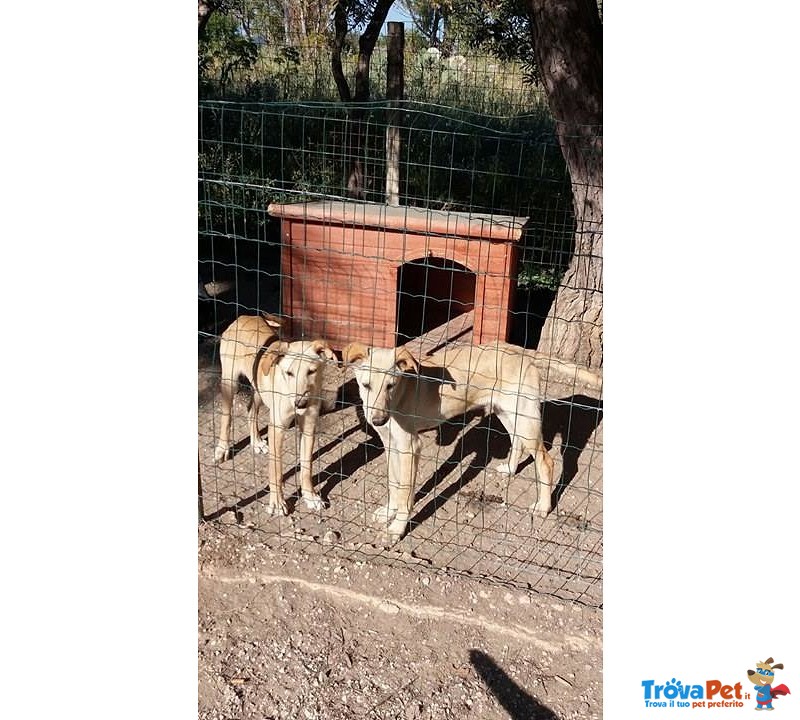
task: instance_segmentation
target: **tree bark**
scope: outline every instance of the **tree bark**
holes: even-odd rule
[[[204,29],[211,15],[221,4],[221,0],[198,0],[198,31],[199,35],[202,35]]]
[[[344,103],[348,103],[352,100],[349,85],[343,71],[341,56],[347,32],[347,9],[346,0],[339,0],[335,6],[333,15],[334,33],[331,52],[331,69],[340,99]]]
[[[596,0],[529,0],[530,18],[537,63],[551,111],[556,121],[557,136],[570,175],[575,219],[575,250],[544,325],[539,346],[540,351],[595,368],[602,367],[602,247],[603,239],[602,124],[602,28]]]
[[[350,87],[344,75],[341,60],[341,55],[347,31],[347,0],[338,0],[334,8],[334,35],[331,58],[331,68],[340,98],[345,103],[368,102],[370,94],[370,83],[369,76],[371,57],[382,27],[394,0],[378,0],[369,22],[359,40],[359,52],[354,81],[355,92],[351,93]],[[358,199],[365,199],[364,170],[361,160],[361,150],[363,146],[363,132],[362,125],[365,112],[363,108],[351,108],[349,115],[352,121],[349,125],[345,147],[345,153],[349,160],[346,184],[348,196]]]

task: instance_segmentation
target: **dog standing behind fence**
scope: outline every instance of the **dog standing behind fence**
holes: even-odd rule
[[[295,420],[300,432],[300,477],[302,498],[310,509],[318,510],[324,507],[323,499],[314,491],[312,480],[312,458],[317,422],[320,413],[323,372],[326,359],[336,362],[336,357],[328,344],[322,340],[286,342],[280,339],[278,334],[282,321],[274,316],[239,316],[221,335],[220,352],[222,371],[220,433],[214,456],[217,463],[224,461],[231,449],[231,408],[242,376],[253,386],[253,398],[248,417],[251,444],[254,452],[269,454],[270,468],[268,513],[288,515],[288,509],[283,492],[282,442],[285,432]],[[270,410],[268,444],[259,436],[258,415],[262,403]]]
[[[420,451],[419,431],[435,428],[446,420],[474,409],[496,414],[510,435],[511,448],[508,460],[497,469],[510,476],[514,475],[524,454],[533,454],[538,482],[538,498],[530,508],[540,516],[545,517],[552,509],[553,461],[545,449],[542,434],[540,377],[534,362],[537,354],[503,342],[484,345],[448,348],[418,362],[407,348],[370,348],[356,341],[343,349],[343,359],[346,365],[353,364],[366,419],[381,437],[387,455],[389,495],[387,504],[374,513],[375,521],[386,525],[388,543],[397,542],[406,530],[413,505]],[[592,385],[600,384],[598,375],[555,359],[549,369]]]

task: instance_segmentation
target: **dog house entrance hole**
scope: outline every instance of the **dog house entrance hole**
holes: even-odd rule
[[[397,311],[396,344],[400,345],[474,309],[476,281],[475,273],[455,261],[432,256],[406,262],[397,268]]]

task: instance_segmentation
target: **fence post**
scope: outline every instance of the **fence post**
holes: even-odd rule
[[[400,22],[388,22],[387,27],[387,100],[390,108],[387,114],[386,145],[386,201],[389,206],[399,206],[400,166],[400,125],[401,112],[399,108],[404,92],[404,24]]]
[[[203,491],[201,471],[199,453],[198,456],[198,523],[202,523],[205,519],[204,507],[203,500]]]

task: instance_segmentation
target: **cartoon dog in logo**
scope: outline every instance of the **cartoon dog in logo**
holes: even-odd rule
[[[789,688],[783,684],[772,687],[772,682],[775,675],[773,670],[785,668],[782,663],[773,664],[773,658],[769,657],[766,661],[757,663],[755,671],[751,670],[747,671],[748,680],[754,685],[756,692],[757,710],[774,710],[772,703],[773,699],[780,696],[790,694]]]

